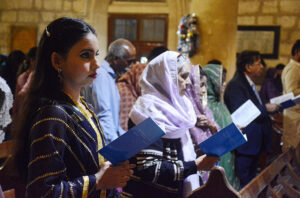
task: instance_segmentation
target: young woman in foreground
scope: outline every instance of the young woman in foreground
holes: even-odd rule
[[[21,173],[25,173],[26,180],[26,197],[119,197],[118,192],[112,188],[125,186],[134,166],[126,162],[113,167],[96,152],[104,146],[104,138],[100,126],[95,115],[91,109],[80,96],[80,89],[92,83],[97,74],[96,71],[99,66],[97,59],[99,48],[95,31],[91,26],[80,20],[69,18],[60,18],[49,24],[43,33],[39,44],[35,72],[29,91],[27,95],[19,121],[17,130],[18,134],[17,138],[19,147],[16,158],[23,167],[20,167]]]

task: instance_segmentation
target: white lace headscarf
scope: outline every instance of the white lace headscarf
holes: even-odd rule
[[[188,63],[190,64],[189,59],[176,52],[171,51],[167,51],[157,57],[150,62],[145,69],[140,79],[140,83],[142,94],[137,100],[130,113],[130,118],[136,125],[150,116],[166,133],[165,138],[177,138],[182,137],[187,130],[195,126],[196,120],[196,115],[191,102],[186,96],[181,96],[179,93],[178,78],[178,72],[181,67]]]
[[[3,129],[9,124],[10,124],[12,120],[9,112],[13,105],[13,96],[10,89],[5,80],[1,77],[0,78],[0,100],[0,142],[2,142],[4,138],[4,133]]]

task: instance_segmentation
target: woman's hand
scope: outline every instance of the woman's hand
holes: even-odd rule
[[[197,119],[196,126],[199,127],[209,127],[209,122],[206,116],[204,115],[197,115]]]
[[[99,171],[95,174],[96,178],[97,185],[97,189],[108,189],[126,186],[127,182],[128,180],[129,182],[130,177],[133,173],[132,169],[136,166],[133,164],[129,164],[129,162],[128,161],[121,163],[116,166],[112,166],[111,162],[106,161],[108,162],[104,162]]]
[[[211,168],[215,166],[215,164],[221,159],[218,157],[209,157],[204,154],[204,155],[201,156],[196,159],[195,162],[198,170],[203,170],[207,171],[211,169]]]

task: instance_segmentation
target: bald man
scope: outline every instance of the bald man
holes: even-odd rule
[[[83,93],[85,98],[94,108],[94,110],[103,129],[106,145],[112,141],[117,138],[125,132],[121,127],[119,118],[120,104],[120,97],[116,82],[119,77],[128,70],[129,66],[133,63],[135,63],[136,57],[136,50],[133,44],[129,41],[125,39],[117,39],[109,45],[108,54],[105,58],[100,67],[97,71],[97,76],[92,85],[88,87],[86,87]]]

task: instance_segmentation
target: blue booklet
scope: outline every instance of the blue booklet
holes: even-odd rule
[[[300,104],[300,95],[299,95],[295,97],[294,98],[294,94],[292,92],[279,96],[275,97],[271,99],[270,98],[270,103],[273,104],[280,104],[281,106],[280,110],[282,111],[282,110],[295,106],[295,105]]]
[[[100,154],[114,165],[127,160],[136,154],[143,149],[146,148],[161,138],[165,133],[150,117],[139,124],[132,128],[121,136],[110,143],[98,151]]]
[[[238,129],[234,123],[232,123],[215,134],[206,140],[199,144],[199,146],[204,153],[208,156],[215,156],[220,157],[225,154],[233,150],[239,146],[247,142],[247,137]]]
[[[280,104],[281,106],[280,110],[284,110],[284,109],[292,107],[296,105],[294,101],[292,100],[288,100],[284,102],[283,102]]]

